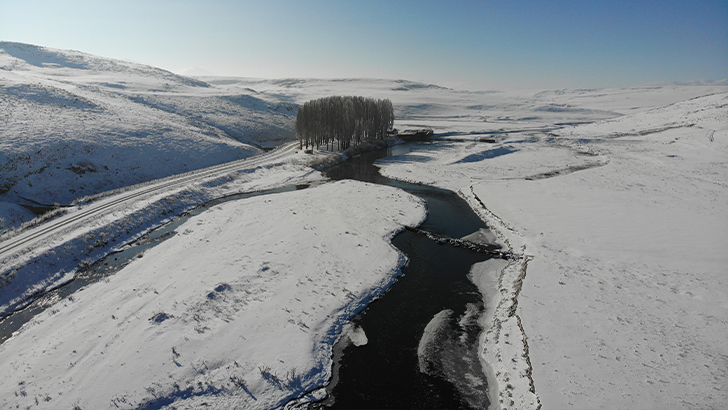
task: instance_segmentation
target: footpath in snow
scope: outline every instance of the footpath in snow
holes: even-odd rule
[[[382,161],[383,175],[457,189],[496,231],[502,241],[524,257],[504,268],[497,278],[483,277],[484,265],[473,268],[478,282],[499,286],[496,300],[491,300],[490,330],[484,335],[482,356],[491,367],[501,408],[720,408],[728,404],[726,361],[728,357],[728,281],[726,277],[728,229],[725,207],[728,197],[728,93],[693,99],[632,115],[563,129],[551,134],[513,134],[499,138],[497,145],[473,141],[431,146],[409,157]]]

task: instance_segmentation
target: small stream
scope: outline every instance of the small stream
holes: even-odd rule
[[[457,247],[443,245],[414,232],[403,231],[394,238],[393,244],[410,259],[397,281],[382,297],[371,304],[351,321],[354,328],[363,330],[368,340],[365,345],[355,346],[348,337],[342,337],[334,348],[335,358],[334,376],[327,389],[329,398],[317,406],[331,408],[450,408],[463,409],[488,407],[487,385],[478,355],[479,336],[482,331],[479,321],[484,309],[483,297],[467,276],[473,264],[485,260],[488,256]],[[461,238],[486,227],[464,200],[451,191],[392,180],[381,175],[373,163],[378,159],[408,154],[417,145],[405,144],[384,150],[369,152],[324,171],[331,180],[352,179],[397,187],[425,199],[429,216],[420,228],[426,231],[455,238]]]

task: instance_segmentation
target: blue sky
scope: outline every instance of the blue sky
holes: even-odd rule
[[[470,89],[499,89],[626,86],[654,82],[728,78],[728,1],[637,1],[425,1],[394,0],[340,1],[213,1],[163,1],[0,0],[0,40],[23,42],[57,48],[70,49],[153,65],[178,72],[193,66],[218,74],[257,77],[366,77],[408,79]]]

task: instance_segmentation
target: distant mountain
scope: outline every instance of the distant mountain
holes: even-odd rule
[[[451,90],[448,88],[436,85],[416,82],[405,80],[394,80],[399,85],[392,90],[399,91],[408,91],[417,90],[428,89]]]
[[[683,81],[661,82],[656,82],[645,84],[645,86],[728,86],[728,78],[726,79],[719,80],[701,79],[697,79],[689,81]]]

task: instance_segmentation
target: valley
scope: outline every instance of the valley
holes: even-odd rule
[[[426,223],[429,210],[422,199],[399,188],[346,179],[334,182],[319,165],[346,160],[339,152],[298,150],[293,129],[299,104],[337,94],[391,99],[397,130],[429,128],[435,132],[431,140],[385,156],[373,163],[387,179],[451,190],[464,200],[490,230],[487,239],[517,258],[476,262],[467,276],[483,298],[476,345],[491,408],[711,408],[725,403],[728,286],[724,274],[728,160],[728,86],[656,84],[626,88],[500,91],[464,91],[404,80],[356,79],[263,79],[232,77],[185,77],[144,65],[18,43],[0,42],[0,317],[6,320],[41,296],[63,286],[102,258],[134,246],[137,240],[205,203],[233,195],[297,186],[306,188],[219,203],[183,221],[164,241],[134,257],[116,273],[66,296],[46,301],[49,306],[0,344],[0,368],[10,375],[0,381],[2,407],[60,408],[281,408],[322,400],[332,375],[334,344],[344,336],[359,342],[376,333],[350,326],[349,320],[392,287],[408,260],[391,242],[400,231]],[[52,215],[38,216],[27,208],[35,202],[59,206]],[[437,328],[445,316],[438,309],[428,328]]]

